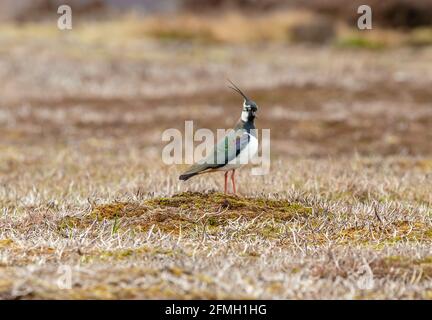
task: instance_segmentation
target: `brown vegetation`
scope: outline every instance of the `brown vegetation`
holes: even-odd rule
[[[157,298],[263,298],[334,298],[357,299],[401,298],[431,298],[432,191],[430,182],[432,170],[431,118],[432,52],[427,44],[419,47],[372,47],[347,36],[343,44],[324,46],[300,45],[278,38],[282,33],[268,29],[269,41],[238,42],[210,20],[206,27],[221,38],[206,41],[165,36],[163,40],[153,32],[162,28],[161,16],[143,23],[133,19],[86,24],[65,35],[47,25],[1,26],[0,41],[0,250],[0,299],[64,298],[68,299]],[[246,167],[238,175],[239,196],[221,194],[223,174],[213,174],[180,183],[177,178],[182,166],[165,166],[161,160],[161,133],[168,128],[184,128],[184,120],[194,120],[195,127],[230,128],[239,117],[242,101],[226,87],[226,77],[238,83],[259,105],[257,127],[272,129],[272,166],[268,176],[252,176]],[[71,272],[71,288],[62,290],[57,283],[66,265]],[[180,17],[165,28],[174,29],[183,21],[204,26],[200,18]],[[226,24],[245,26],[243,17],[233,16]],[[238,28],[242,38],[251,34]],[[369,36],[381,39],[379,30]],[[372,275],[371,288],[364,283]]]

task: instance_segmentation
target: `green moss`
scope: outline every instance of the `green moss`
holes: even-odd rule
[[[208,225],[212,227],[216,227],[220,225],[219,220],[215,217],[210,217],[207,221]]]
[[[126,249],[124,250],[106,251],[102,251],[99,256],[102,260],[108,259],[121,260],[125,259],[133,255],[134,254],[134,250],[130,249]]]
[[[206,43],[213,43],[218,42],[210,30],[200,29],[193,30],[174,28],[166,27],[164,28],[159,28],[147,31],[147,35],[159,39],[157,40],[170,41],[182,41]]]
[[[383,259],[384,262],[391,264],[400,263],[404,263],[409,262],[410,259],[408,257],[395,255],[393,256],[388,256]]]
[[[65,216],[58,222],[57,229],[58,232],[64,235],[70,230],[76,228],[84,228],[89,225],[90,221],[88,219],[77,217],[69,216]]]
[[[384,49],[385,48],[385,44],[381,42],[371,40],[364,37],[358,36],[349,36],[351,37],[346,37],[339,40],[336,44],[338,47],[345,48],[363,49],[376,50]]]
[[[92,263],[99,260],[108,261],[119,261],[126,260],[132,258],[140,258],[145,255],[148,255],[152,256],[157,255],[164,255],[173,256],[181,253],[170,249],[163,248],[157,247],[153,247],[144,246],[136,248],[129,248],[113,250],[97,250],[90,252],[86,252],[81,258],[81,263]]]
[[[278,238],[281,236],[281,232],[282,232],[281,228],[274,225],[267,225],[262,228],[260,228],[258,232],[261,237],[273,239]]]
[[[92,211],[91,216],[97,220],[110,219],[116,219],[121,217],[125,217],[139,216],[143,215],[147,212],[147,208],[138,204],[132,203],[124,203],[118,202],[120,203],[107,204],[96,206]]]

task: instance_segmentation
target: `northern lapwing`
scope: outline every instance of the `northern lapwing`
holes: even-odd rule
[[[239,120],[233,130],[230,130],[228,134],[223,137],[212,150],[208,156],[192,165],[189,169],[180,175],[179,180],[187,180],[196,175],[220,171],[224,171],[225,175],[224,192],[227,193],[228,172],[231,171],[231,178],[233,193],[236,194],[235,174],[235,170],[248,163],[256,154],[258,150],[258,142],[254,122],[258,108],[256,103],[248,98],[232,81],[229,87],[241,95],[244,99],[242,112]]]

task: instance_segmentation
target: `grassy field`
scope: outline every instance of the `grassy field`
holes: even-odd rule
[[[411,298],[432,299],[432,91],[432,47],[355,48],[337,45],[315,46],[290,43],[275,36],[271,42],[236,42],[236,38],[195,37],[162,32],[169,39],[157,40],[162,35],[155,20],[146,26],[131,21],[83,25],[70,33],[60,33],[48,25],[0,26],[0,299],[76,298],[173,298],[344,299]],[[184,166],[166,166],[161,162],[162,132],[168,128],[184,129],[184,120],[194,120],[197,128],[230,128],[240,116],[242,100],[225,86],[229,76],[260,105],[257,128],[271,128],[272,166],[268,176],[250,176],[250,168],[242,169],[238,177],[239,195],[223,195],[223,174],[214,174],[179,183],[178,176]],[[58,287],[65,274],[69,277],[71,288]]]

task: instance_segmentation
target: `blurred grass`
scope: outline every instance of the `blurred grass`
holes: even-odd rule
[[[411,36],[407,41],[407,44],[411,46],[431,46],[432,44],[432,28],[419,28],[412,31]]]
[[[371,49],[371,50],[384,49],[386,46],[383,42],[375,41],[359,36],[353,36],[349,37],[346,37],[341,39],[337,41],[337,46],[341,47],[342,48]]]
[[[73,32],[63,32],[54,27],[52,23],[0,24],[0,41],[16,42],[23,41],[65,40],[81,44],[120,45],[137,41],[168,41],[185,43],[218,44],[247,44],[271,42],[293,44],[305,42],[319,44],[325,43],[342,48],[354,48],[374,50],[402,46],[427,46],[432,45],[432,28],[420,28],[409,31],[400,31],[378,28],[361,31],[340,22],[331,21],[320,15],[307,11],[292,10],[258,15],[254,14],[246,15],[232,12],[215,15],[195,15],[186,13],[175,15],[159,15],[144,17],[140,17],[133,14],[127,14],[111,20],[94,22],[84,21],[75,22]]]

